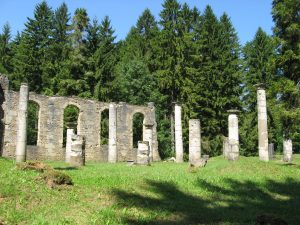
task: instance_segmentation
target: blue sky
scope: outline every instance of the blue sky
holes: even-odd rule
[[[271,8],[272,0],[184,0],[180,0],[181,3],[186,2],[192,7],[195,6],[202,12],[204,11],[206,5],[211,5],[216,15],[220,17],[224,11],[229,15],[238,34],[241,44],[244,44],[252,39],[259,26],[263,28],[268,34],[272,34],[272,29],[273,25],[271,13]],[[111,18],[112,25],[116,32],[117,40],[125,38],[127,33],[137,20],[145,8],[149,8],[158,20],[162,6],[163,0],[64,0],[47,0],[48,4],[54,9],[58,7],[63,1],[67,4],[72,15],[75,9],[81,7],[86,8],[90,18],[98,18],[99,22],[106,14]],[[40,0],[0,0],[0,26],[2,27],[7,22],[10,24],[13,35],[24,29],[24,24],[27,20],[27,17],[32,18],[35,5],[42,1]]]

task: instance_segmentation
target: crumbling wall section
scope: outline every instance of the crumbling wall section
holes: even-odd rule
[[[107,146],[101,146],[100,133],[101,112],[109,107],[109,103],[106,103],[74,97],[62,97],[56,96],[50,97],[29,92],[29,100],[35,102],[39,105],[38,134],[37,146],[28,146],[27,151],[27,159],[42,160],[65,160],[65,147],[63,147],[63,127],[64,109],[71,104],[79,108],[79,114],[77,128],[77,134],[85,136],[85,157],[86,161],[91,161],[106,162],[108,157],[108,151]],[[130,105],[121,101],[117,106],[117,143],[118,161],[124,161],[136,158],[133,148],[132,128],[133,122],[133,116],[137,111],[143,114],[145,120],[152,121],[155,125],[153,128],[153,151],[155,155],[154,160],[159,160],[157,145],[157,139],[155,117],[155,110],[153,106],[140,106]],[[17,116],[19,93],[12,91],[8,91],[8,85],[5,94],[5,101],[3,105],[4,116],[3,120],[5,125],[4,130],[4,137],[2,155],[9,158],[15,158],[16,141],[17,131]],[[0,83],[2,86],[1,79],[0,75]]]

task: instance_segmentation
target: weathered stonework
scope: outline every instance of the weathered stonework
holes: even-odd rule
[[[139,141],[138,144],[137,155],[136,164],[139,165],[148,165],[150,164],[149,151],[149,142],[147,141]]]
[[[293,151],[292,148],[292,140],[290,139],[286,140],[284,140],[283,143],[283,161],[286,162],[291,162],[292,160]]]
[[[175,108],[174,112],[175,116],[175,146],[176,158],[176,162],[179,163],[183,162],[183,147],[182,130],[182,123],[181,119],[182,109],[180,105],[176,104],[175,103]]]
[[[264,89],[262,86],[258,86],[257,93],[257,99],[258,119],[258,129],[259,149],[259,159],[263,161],[269,161],[268,141],[268,137],[267,118],[267,111],[266,98],[266,94]]]
[[[109,135],[108,154],[108,162],[112,163],[116,163],[117,161],[117,131],[116,133],[117,126],[116,119],[117,121],[116,114],[117,114],[116,105],[115,103],[110,103],[109,108]]]
[[[200,124],[200,120],[198,119],[190,119],[189,122],[189,162],[191,163],[196,162],[201,159],[201,135]]]
[[[83,166],[85,165],[85,161],[84,142],[84,138],[83,136],[74,134],[71,138],[71,148],[70,159],[69,161],[71,166],[77,167],[79,166]]]
[[[66,145],[66,149],[65,162],[69,163],[70,162],[71,152],[72,137],[74,134],[74,129],[67,129]]]
[[[18,119],[16,149],[16,162],[25,162],[26,160],[26,156],[27,136],[27,117],[28,103],[28,99],[29,91],[28,84],[24,83],[22,83],[20,89],[19,101],[18,110]]]
[[[228,123],[228,150],[226,154],[227,159],[230,160],[234,161],[238,159],[239,157],[239,138],[238,123],[237,110],[229,110]]]
[[[228,137],[224,137],[223,140],[223,154],[224,158],[228,159],[228,154],[230,147],[229,146],[229,142]]]
[[[69,105],[73,105],[79,107],[79,114],[77,126],[77,134],[85,137],[85,157],[86,161],[108,162],[108,153],[107,146],[101,145],[100,129],[101,113],[104,109],[109,109],[109,103],[100,102],[92,100],[82,99],[78,97],[60,97],[56,96],[50,97],[29,92],[29,100],[39,104],[38,137],[37,146],[27,146],[27,159],[44,160],[58,160],[65,161],[66,150],[63,146],[63,119],[64,109]],[[152,139],[153,160],[156,161],[160,160],[158,149],[156,128],[155,115],[155,108],[153,104],[146,106],[141,106],[131,105],[121,102],[116,105],[116,138],[117,160],[120,161],[132,160],[136,157],[133,148],[133,135],[132,131],[133,121],[133,115],[136,113],[143,113],[145,121],[153,121],[153,126],[152,130],[153,134]],[[17,130],[18,122],[17,123],[18,115],[19,93],[14,91],[8,90],[8,81],[6,77],[0,75],[0,84],[4,94],[2,108],[4,116],[3,121],[4,126],[1,134],[4,134],[0,153],[4,157],[15,158]]]

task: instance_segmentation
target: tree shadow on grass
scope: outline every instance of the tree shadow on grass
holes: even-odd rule
[[[166,225],[199,224],[255,224],[257,216],[264,215],[271,215],[282,219],[288,222],[288,224],[300,224],[300,182],[288,177],[284,182],[279,182],[272,180],[268,180],[263,183],[257,183],[250,181],[243,182],[231,179],[227,179],[223,180],[223,187],[208,182],[200,179],[195,184],[198,190],[204,192],[201,197],[190,194],[179,189],[176,184],[169,182],[160,182],[151,180],[147,180],[147,194],[128,193],[122,190],[114,190],[113,193],[116,197],[119,208],[137,208],[147,213],[151,213],[156,216],[145,218],[135,218],[131,215],[125,216],[121,219],[128,224],[155,224]],[[154,195],[158,197],[152,197]]]
[[[287,167],[291,167],[295,168],[300,169],[300,165],[299,164],[289,163],[285,163],[280,165]]]
[[[55,170],[66,170],[64,171],[73,170],[78,170],[78,168],[76,167],[54,167]]]

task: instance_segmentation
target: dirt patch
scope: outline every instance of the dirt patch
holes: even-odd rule
[[[17,164],[17,167],[22,170],[34,170],[39,172],[43,172],[48,170],[52,170],[52,168],[48,165],[44,163],[40,162],[24,162],[26,163],[21,163]]]
[[[42,174],[40,178],[44,180],[49,188],[54,188],[60,185],[73,185],[73,182],[70,176],[60,171],[52,170],[48,170]]]

